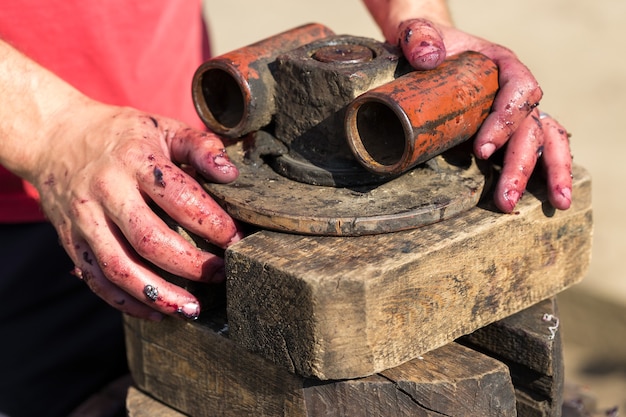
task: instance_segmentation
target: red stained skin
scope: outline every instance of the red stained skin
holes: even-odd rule
[[[446,56],[446,49],[440,32],[430,21],[423,19],[411,19],[401,23],[398,29],[399,36],[398,43],[402,49],[405,56],[413,67],[419,70],[427,70],[435,68],[445,60]]]
[[[224,280],[224,260],[218,256],[199,250],[172,229],[155,213],[153,205],[157,205],[188,230],[222,247],[226,246],[239,239],[239,232],[234,222],[179,165],[189,167],[212,181],[228,182],[236,178],[238,171],[228,158],[222,141],[214,134],[194,130],[177,121],[125,108],[114,108],[90,102],[78,109],[89,107],[91,112],[84,125],[73,123],[50,142],[56,145],[50,151],[60,156],[49,161],[32,181],[40,193],[43,208],[76,266],[73,272],[106,302],[128,314],[152,320],[160,320],[164,314],[195,319],[201,310],[197,300],[185,290],[162,280],[153,270],[153,264],[184,279],[213,283]],[[160,301],[148,303],[142,291],[147,282],[159,287]],[[72,143],[71,152],[66,152],[68,143]]]
[[[228,157],[222,141],[218,136],[210,132],[204,132],[200,133],[191,129],[181,131],[172,142],[173,151],[175,158],[188,159],[192,166],[207,179],[220,183],[225,183],[230,182],[236,179],[238,175],[238,170]]]
[[[510,49],[479,37],[471,35],[454,27],[451,21],[444,16],[433,25],[436,30],[429,31],[427,23],[420,22],[419,19],[410,20],[411,12],[404,14],[390,14],[386,8],[390,2],[383,0],[366,0],[365,3],[384,33],[387,40],[401,47],[404,54],[416,69],[421,69],[420,57],[423,63],[436,62],[440,51],[442,57],[456,55],[466,51],[474,51],[484,54],[498,66],[499,90],[490,114],[481,127],[474,140],[474,152],[478,158],[488,159],[499,149],[508,144],[505,156],[520,148],[519,142],[524,142],[530,128],[524,121],[530,112],[536,109],[543,93],[536,79],[531,72]],[[559,126],[560,130],[554,132],[552,127],[543,127],[544,145],[541,160],[546,175],[548,195],[551,203],[558,209],[567,209],[571,202],[568,197],[571,193],[571,158],[569,146],[566,142],[548,144],[558,132],[561,136],[565,131],[554,119],[548,118],[540,121],[550,120],[550,124]],[[509,170],[500,176],[494,199],[501,210],[510,212],[519,198],[525,187],[526,181],[515,168]],[[519,151],[519,158],[537,156],[541,143],[532,143],[532,145]],[[445,40],[445,48],[439,48],[439,39]],[[511,167],[524,166],[513,161]],[[405,20],[399,26],[396,22]],[[420,38],[425,38],[426,42],[422,43]],[[423,52],[417,52],[424,48]],[[510,185],[517,182],[515,186]]]
[[[182,306],[165,300],[159,293],[158,288],[151,285],[145,285],[143,292],[147,299],[151,302],[157,303],[168,310],[173,311],[185,318],[194,320],[197,319],[200,313],[200,307],[197,302],[193,301],[184,303]]]
[[[50,186],[54,186],[55,184],[55,179],[54,174],[49,174],[49,175],[44,183],[45,185]]]

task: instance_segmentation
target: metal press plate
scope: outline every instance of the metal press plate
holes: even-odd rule
[[[489,177],[471,154],[466,152],[460,155],[458,151],[434,158],[432,161],[383,184],[342,188],[311,185],[294,181],[278,174],[266,164],[255,165],[247,162],[241,141],[227,148],[229,157],[238,166],[240,174],[237,180],[229,184],[205,183],[204,187],[225,209],[233,218],[265,229],[309,235],[350,236],[368,235],[393,232],[415,228],[448,219],[477,205]]]

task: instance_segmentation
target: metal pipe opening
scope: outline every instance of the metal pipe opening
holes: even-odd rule
[[[244,117],[245,111],[245,107],[244,94],[241,90],[239,83],[228,72],[218,68],[206,70],[202,75],[201,82],[202,94],[206,107],[212,118],[220,125],[227,129],[231,129],[239,125]]]
[[[348,139],[355,155],[368,169],[378,172],[384,173],[388,171],[386,167],[397,165],[403,158],[406,148],[406,140],[405,127],[395,111],[385,103],[373,100],[365,100],[353,107],[349,114],[348,131]]]

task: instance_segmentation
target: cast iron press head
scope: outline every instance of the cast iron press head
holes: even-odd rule
[[[446,219],[476,205],[488,178],[468,149],[458,146],[474,135],[489,112],[498,87],[496,65],[481,54],[468,52],[449,59],[436,69],[428,71],[413,71],[396,48],[367,38],[334,35],[327,27],[311,23],[209,60],[197,69],[193,82],[193,97],[198,113],[209,129],[227,137],[241,139],[226,149],[241,172],[236,182],[228,184],[205,184],[205,188],[234,218],[268,229],[305,234],[349,236],[399,231]]]

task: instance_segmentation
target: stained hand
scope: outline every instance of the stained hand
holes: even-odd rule
[[[473,143],[475,155],[482,159],[488,159],[497,150],[507,145],[501,175],[495,191],[494,200],[500,210],[511,213],[526,188],[527,183],[539,160],[545,170],[549,200],[554,207],[565,210],[570,207],[572,182],[571,175],[572,160],[567,132],[556,120],[538,110],[537,106],[543,94],[537,81],[530,71],[509,49],[463,32],[450,26],[438,25],[424,19],[404,20],[397,29],[397,39],[390,40],[399,44],[407,58],[416,69],[425,70],[435,68],[448,56],[471,50],[482,53],[494,61],[499,70],[499,90],[489,115],[479,130]]]
[[[198,132],[177,121],[147,114],[128,108],[111,107],[90,101],[68,116],[74,123],[62,123],[50,142],[49,157],[40,158],[38,176],[32,180],[39,190],[44,210],[59,234],[61,242],[76,265],[75,273],[99,296],[121,311],[144,318],[159,319],[162,313],[196,319],[200,311],[198,300],[187,291],[166,281],[153,271],[151,263],[173,274],[190,280],[214,283],[224,279],[223,259],[213,254],[199,250],[167,226],[149,207],[150,203],[157,205],[188,230],[223,248],[238,240],[241,235],[233,221],[210,197],[193,178],[177,165],[187,164],[209,180],[217,182],[230,182],[236,178],[238,171],[225,155],[222,142],[215,134]]]

